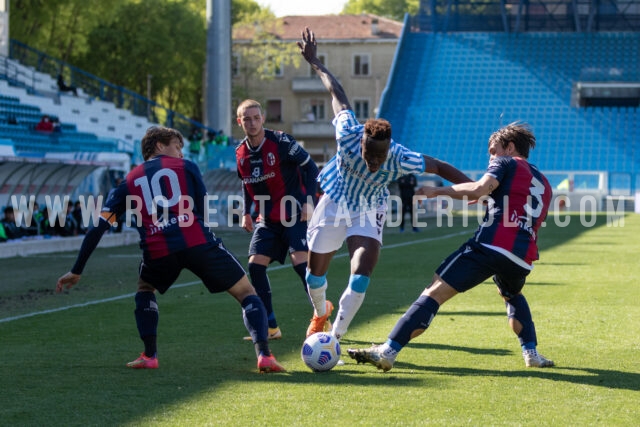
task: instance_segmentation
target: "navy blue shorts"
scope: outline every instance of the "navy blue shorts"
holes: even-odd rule
[[[210,243],[183,250],[155,260],[143,260],[140,265],[140,278],[151,285],[163,295],[177,279],[182,269],[188,269],[198,276],[211,293],[216,293],[226,291],[239,281],[246,273],[239,261],[220,243]]]
[[[503,297],[510,298],[518,294],[522,289],[530,271],[516,264],[500,253],[485,247],[471,239],[470,239],[441,263],[436,272],[443,280],[459,292],[465,292],[492,277]]]
[[[280,264],[284,263],[287,254],[300,251],[308,251],[306,236],[307,226],[307,222],[296,221],[293,225],[288,227],[279,222],[259,222],[256,226],[249,247],[248,255],[264,255],[270,257],[272,262],[277,260]]]

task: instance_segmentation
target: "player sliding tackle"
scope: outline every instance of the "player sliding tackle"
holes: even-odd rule
[[[343,336],[363,302],[370,278],[379,256],[387,208],[388,184],[404,175],[426,172],[436,174],[449,181],[459,183],[471,181],[466,175],[447,163],[426,155],[411,151],[392,140],[390,123],[383,119],[368,119],[363,126],[358,121],[342,86],[317,57],[317,45],[314,33],[307,27],[302,34],[302,41],[297,42],[301,54],[316,72],[331,96],[335,117],[333,121],[336,131],[337,154],[327,163],[320,174],[319,179],[324,195],[320,200],[308,225],[308,241],[309,251],[307,284],[314,308],[314,315],[307,331],[307,336],[322,331],[334,306],[326,298],[327,281],[326,276],[331,260],[346,238],[351,264],[351,272],[347,287],[341,297],[339,310],[331,332],[339,339]]]
[[[529,150],[535,147],[535,137],[525,124],[511,124],[491,134],[489,141],[490,164],[483,177],[478,181],[444,187],[421,187],[416,194],[428,197],[447,196],[452,198],[477,200],[489,196],[484,218],[475,235],[441,263],[434,275],[431,283],[396,324],[384,344],[365,349],[348,349],[349,356],[359,362],[368,362],[385,371],[391,369],[398,354],[410,341],[420,335],[428,328],[441,305],[459,293],[469,290],[492,277],[505,303],[510,327],[519,338],[526,367],[551,367],[555,363],[536,352],[537,336],[528,303],[521,291],[538,255],[537,240],[539,228],[546,217],[552,194],[552,190],[545,176],[533,165],[528,162]]]

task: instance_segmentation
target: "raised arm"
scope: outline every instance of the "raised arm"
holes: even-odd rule
[[[300,52],[305,59],[312,67],[318,75],[326,88],[330,93],[332,97],[332,106],[335,114],[343,110],[351,110],[351,106],[342,86],[321,62],[317,57],[317,45],[314,33],[306,26],[302,33],[302,41],[297,42]]]

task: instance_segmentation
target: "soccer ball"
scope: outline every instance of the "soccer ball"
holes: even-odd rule
[[[308,337],[304,342],[301,351],[301,357],[305,364],[312,370],[316,372],[327,371],[333,368],[337,364],[340,359],[341,350],[339,341],[333,335],[323,332],[319,332]]]

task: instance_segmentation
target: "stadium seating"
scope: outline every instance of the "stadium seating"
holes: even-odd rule
[[[13,141],[14,151],[18,156],[43,154],[49,152],[66,152],[73,151],[96,152],[112,152],[118,150],[119,145],[117,139],[113,138],[98,137],[95,133],[87,131],[78,131],[77,126],[74,122],[61,123],[61,131],[45,134],[34,130],[35,126],[44,114],[48,114],[51,118],[60,118],[58,114],[61,110],[54,108],[46,102],[42,103],[44,107],[51,107],[45,110],[39,106],[23,103],[19,95],[28,96],[25,92],[21,93],[19,88],[11,87],[6,80],[0,80],[0,138]],[[52,101],[48,98],[39,97],[47,100]],[[32,95],[32,99],[37,97]]]
[[[55,79],[47,74],[39,72],[12,59],[2,57],[2,69],[0,73],[0,125],[7,124],[9,117],[17,119],[20,125],[27,126],[26,133],[24,127],[10,128],[3,125],[0,129],[0,138],[11,138],[16,145],[16,151],[19,155],[32,154],[45,150],[57,152],[67,150],[79,150],[88,152],[103,151],[122,151],[133,153],[135,145],[141,138],[147,128],[153,124],[143,117],[135,116],[128,110],[116,108],[113,104],[89,97],[79,88],[77,97],[70,93],[59,93]],[[46,142],[30,131],[44,113],[61,120],[63,135],[51,135],[51,141]]]
[[[378,114],[394,124],[394,139],[412,148],[446,160],[467,171],[482,170],[486,167],[488,136],[501,125],[516,121],[525,121],[531,124],[538,140],[538,145],[530,160],[544,170],[603,171],[627,175],[631,183],[640,172],[640,107],[600,107],[580,108],[572,105],[573,87],[576,82],[640,82],[640,33],[625,33],[415,33],[406,31],[398,51],[395,65]]]

